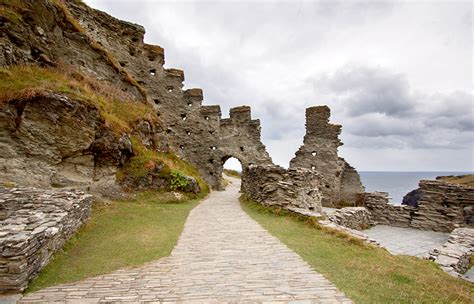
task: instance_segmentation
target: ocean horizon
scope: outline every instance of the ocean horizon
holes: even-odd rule
[[[390,203],[397,205],[401,204],[404,196],[409,192],[417,188],[420,180],[433,180],[438,176],[474,174],[474,171],[358,171],[360,175],[362,182],[366,188],[366,192],[373,192],[375,191],[388,192],[391,198]]]

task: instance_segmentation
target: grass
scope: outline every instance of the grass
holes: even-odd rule
[[[152,107],[146,104],[133,101],[129,95],[116,88],[87,76],[81,74],[69,66],[61,66],[54,68],[44,68],[32,65],[19,66],[17,65],[4,68],[0,68],[0,107],[4,104],[10,101],[19,101],[31,99],[33,97],[42,95],[53,92],[66,95],[74,99],[94,106],[98,108],[107,125],[112,129],[118,133],[131,131],[135,122],[140,119],[146,119],[157,124],[158,118]]]
[[[18,24],[22,24],[23,20],[21,13],[30,9],[29,5],[23,1],[17,0],[0,0],[0,16],[11,22],[12,22],[18,25]]]
[[[232,177],[239,178],[240,180],[241,176],[241,173],[235,170],[229,169],[223,169],[224,174],[225,174]]]
[[[89,277],[108,273],[121,268],[141,265],[146,262],[158,259],[169,255],[183,229],[184,223],[191,209],[197,205],[197,200],[178,201],[168,193],[159,194],[150,192],[141,194],[135,199],[131,201],[116,201],[109,204],[99,203],[94,204],[91,218],[67,243],[62,250],[58,251],[52,260],[29,286],[26,292],[32,292],[53,285],[76,281]]]
[[[457,184],[474,188],[474,174],[467,174],[469,175],[451,176],[443,176],[439,178],[439,180],[454,184]]]
[[[201,191],[198,195],[199,198],[206,196],[210,190],[208,185],[200,175],[197,168],[177,156],[173,153],[158,152],[154,150],[146,148],[142,143],[139,138],[132,136],[131,138],[134,154],[117,173],[117,179],[119,182],[124,180],[128,176],[135,178],[139,178],[147,176],[158,164],[163,166],[160,171],[160,175],[171,182],[176,174],[185,174],[183,175],[194,177],[199,185]],[[173,190],[172,187],[168,190]]]
[[[408,256],[393,256],[381,248],[374,247],[324,230],[316,229],[320,226],[310,220],[296,216],[292,216],[286,212],[262,206],[247,199],[242,198],[242,206],[246,212],[266,229],[298,254],[316,270],[332,282],[350,298],[357,303],[471,303],[474,298],[474,288],[473,284],[450,276],[442,271],[432,262]]]

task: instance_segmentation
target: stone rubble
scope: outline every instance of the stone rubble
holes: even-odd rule
[[[313,217],[318,220],[318,224],[324,227],[337,230],[346,233],[355,238],[362,240],[367,243],[373,245],[380,246],[380,244],[375,240],[371,238],[364,233],[358,230],[343,226],[334,222],[329,219],[324,219],[324,215],[320,213],[301,208],[293,207],[288,207],[286,209],[296,214],[301,215],[307,217]]]
[[[27,283],[38,274],[43,267],[47,265],[54,252],[60,249],[71,236],[85,221],[89,217],[91,210],[92,196],[76,190],[64,191],[45,190],[34,188],[10,188],[0,187],[0,293],[6,291],[22,291],[27,287]]]
[[[363,230],[373,225],[372,214],[364,207],[345,207],[347,208],[338,209],[332,214],[328,215],[328,219],[332,222],[339,225],[349,228],[359,230]]]
[[[429,252],[427,258],[434,261],[437,264],[446,272],[454,276],[469,280],[474,283],[474,280],[468,278],[463,274],[470,268],[470,260],[474,252],[474,229],[470,228],[457,228],[451,233],[447,242],[441,246],[436,248]]]

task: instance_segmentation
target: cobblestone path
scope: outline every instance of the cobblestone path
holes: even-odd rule
[[[109,274],[83,280],[79,282],[50,287],[28,295],[20,302],[54,302],[81,303],[114,302],[128,301],[133,302],[224,303],[352,303],[336,287],[321,275],[312,270],[301,258],[272,236],[242,210],[238,201],[239,180],[232,179],[233,183],[224,192],[214,192],[190,213],[179,241],[170,256],[147,264],[140,267],[120,270]]]

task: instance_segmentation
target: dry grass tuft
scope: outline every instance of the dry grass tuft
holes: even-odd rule
[[[64,65],[60,65],[55,68],[43,68],[31,65],[24,66],[13,66],[6,68],[0,68],[0,107],[6,103],[12,101],[20,101],[29,100],[34,97],[39,96],[43,96],[49,93],[60,93],[76,100],[96,106],[99,110],[107,125],[113,130],[119,133],[131,131],[136,121],[140,119],[145,119],[154,124],[159,122],[155,112],[151,106],[138,102],[133,101],[131,96],[112,86],[88,76],[80,73],[70,66]]]

